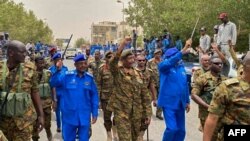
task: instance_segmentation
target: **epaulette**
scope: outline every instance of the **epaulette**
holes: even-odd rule
[[[225,80],[224,83],[228,86],[234,84],[239,83],[239,80],[236,78],[230,78],[232,79]]]
[[[91,76],[89,77],[93,77],[93,75],[91,73],[87,72],[86,71],[86,75]]]
[[[30,61],[26,61],[24,64],[24,67],[31,68],[31,69],[35,69],[36,67],[34,63]]]
[[[101,64],[99,67],[99,69],[103,67],[105,64]]]
[[[68,75],[72,75],[76,73],[73,71],[66,71],[65,74]]]
[[[153,70],[149,68],[145,68],[150,72],[153,72]]]

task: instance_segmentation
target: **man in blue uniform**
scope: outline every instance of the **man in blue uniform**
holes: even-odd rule
[[[88,68],[86,57],[81,54],[74,58],[76,70],[68,71],[64,73],[61,73],[63,65],[61,60],[57,62],[56,67],[56,72],[52,74],[52,77],[50,82],[53,87],[59,86],[63,87],[64,91],[63,96],[62,114],[63,128],[63,136],[65,141],[76,141],[76,132],[79,137],[79,141],[85,141],[89,140],[89,132],[91,117],[92,115],[92,125],[96,122],[98,114],[98,104],[99,104],[97,88],[92,75],[86,72],[87,66]]]
[[[182,51],[180,51],[176,48],[171,48],[166,51],[164,57],[165,60],[159,63],[158,66],[160,74],[160,91],[158,99],[158,106],[162,108],[166,125],[167,127],[164,133],[162,141],[184,141],[185,135],[185,108],[188,113],[190,109],[189,102],[190,102],[189,95],[189,90],[185,70],[181,60],[183,54],[187,52],[187,50],[191,45],[192,41],[190,39],[186,41],[186,44]]]
[[[62,100],[63,90],[62,86],[55,86],[57,87],[52,87],[52,92],[53,98],[52,100],[56,103],[56,107],[54,104],[53,107],[56,112],[57,131],[57,132],[61,132],[61,107],[62,103],[61,102]],[[56,64],[57,62],[61,62],[62,61],[61,54],[59,53],[55,53],[52,57],[52,59],[54,63],[55,64],[48,69],[53,73],[55,73],[57,71]],[[62,66],[61,71],[61,73],[65,73],[68,69],[66,66]]]

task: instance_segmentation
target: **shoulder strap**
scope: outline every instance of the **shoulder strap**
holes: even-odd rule
[[[6,62],[8,61],[4,61],[3,68],[2,67],[3,72],[2,77],[2,86],[4,91],[6,91],[6,75],[7,67],[7,63]]]
[[[19,77],[18,88],[18,92],[21,92],[21,87],[23,79],[23,64],[20,64],[19,69]]]

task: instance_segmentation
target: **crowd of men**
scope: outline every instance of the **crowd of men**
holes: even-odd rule
[[[86,54],[79,54],[73,58],[75,69],[70,70],[64,65],[62,56],[55,47],[48,49],[49,55],[45,56],[39,53],[32,55],[33,59],[27,59],[29,48],[19,41],[13,40],[6,44],[7,50],[6,54],[7,58],[0,61],[0,111],[0,141],[18,141],[39,140],[39,133],[44,127],[49,141],[53,140],[51,128],[51,115],[52,109],[56,112],[57,132],[62,132],[62,138],[66,141],[73,141],[77,138],[81,141],[88,141],[92,134],[91,125],[97,122],[99,107],[103,112],[104,125],[107,135],[107,139],[99,139],[110,141],[143,141],[144,134],[150,124],[152,113],[152,105],[157,106],[156,117],[161,120],[165,119],[166,127],[162,141],[184,141],[186,132],[185,127],[185,111],[190,112],[190,96],[197,103],[199,108],[200,130],[204,133],[203,140],[208,141],[223,140],[223,125],[250,125],[250,100],[249,96],[250,84],[250,53],[248,52],[240,62],[237,58],[234,49],[236,42],[236,25],[229,21],[227,13],[220,13],[219,18],[223,23],[215,28],[215,34],[212,42],[206,32],[206,27],[200,28],[200,45],[196,48],[199,54],[201,68],[194,71],[191,94],[182,58],[184,54],[188,54],[192,44],[192,39],[188,39],[183,47],[179,38],[175,43],[176,47],[172,47],[174,44],[170,33],[166,31],[162,39],[145,40],[145,51],[135,52],[129,49],[134,40],[127,36],[114,51],[107,48],[103,57],[97,48],[91,56],[91,48],[86,48]],[[238,68],[238,78],[228,78],[228,60],[229,56],[233,58]],[[36,49],[38,53],[40,46],[38,43]]]

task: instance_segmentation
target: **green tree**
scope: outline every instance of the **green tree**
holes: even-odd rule
[[[34,42],[39,41],[46,43],[51,43],[53,39],[53,33],[51,29],[43,21],[38,19],[32,11],[26,11],[22,3],[17,4],[15,3],[11,0],[1,0],[0,3],[0,31],[8,32],[10,36],[11,39],[19,40],[25,43],[32,41]]]
[[[192,31],[196,21],[198,17],[200,17],[200,21],[197,27],[194,38],[193,40],[197,42],[199,37],[199,28],[203,26],[207,27],[209,35],[213,35],[213,29],[214,25],[222,23],[217,19],[219,12],[227,12],[229,15],[230,21],[236,23],[238,30],[238,35],[237,48],[242,51],[246,49],[248,42],[248,33],[250,33],[250,17],[249,19],[250,11],[250,0],[192,0],[193,1],[187,0],[131,0],[127,9],[125,9],[125,13],[128,15],[127,22],[132,26],[139,26],[143,27],[145,36],[148,38],[151,36],[158,36],[162,35],[163,30],[166,29],[175,35],[179,35],[185,39],[190,37]]]
[[[88,44],[90,43],[83,38],[79,38],[75,41],[75,45],[73,45],[77,48],[79,48],[84,44]]]

